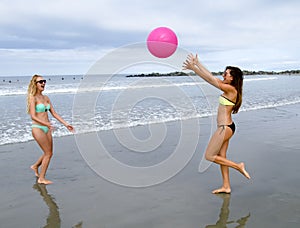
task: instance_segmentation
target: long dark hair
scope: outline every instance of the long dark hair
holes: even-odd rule
[[[238,67],[228,66],[227,65],[226,70],[228,69],[230,70],[230,74],[233,78],[231,85],[234,86],[237,91],[237,95],[235,107],[234,105],[233,109],[232,113],[234,114],[237,113],[242,103],[242,98],[243,80],[243,73]]]

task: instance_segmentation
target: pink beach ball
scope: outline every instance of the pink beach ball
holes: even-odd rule
[[[178,40],[176,35],[170,28],[164,27],[158,27],[151,31],[152,32],[148,35],[147,42],[147,47],[150,53],[154,56],[160,58],[166,58],[170,56],[176,51],[178,43]]]

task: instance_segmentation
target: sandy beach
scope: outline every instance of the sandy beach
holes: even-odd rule
[[[112,228],[157,227],[186,227],[225,227],[225,223],[230,227],[298,227],[300,223],[300,183],[299,179],[300,167],[299,114],[300,104],[243,112],[233,116],[238,129],[231,142],[228,152],[228,158],[237,161],[244,161],[252,179],[248,180],[235,170],[230,170],[232,189],[232,195],[214,195],[210,192],[221,185],[221,178],[219,167],[213,163],[204,173],[198,173],[198,167],[209,136],[209,131],[202,131],[197,150],[192,159],[182,171],[169,180],[158,185],[142,188],[133,188],[120,186],[109,182],[100,177],[90,168],[82,157],[77,147],[74,136],[54,138],[54,155],[46,176],[55,183],[47,186],[37,184],[33,173],[29,167],[41,153],[35,141],[0,146],[0,178],[1,182],[0,195],[0,227],[54,227],[108,227]],[[158,151],[173,147],[176,142],[169,137]],[[107,131],[100,134],[106,134],[108,139],[111,132]],[[114,151],[124,151],[122,147],[117,147]],[[176,121],[167,124],[176,126]],[[112,142],[111,147],[116,147]],[[136,129],[142,134],[142,130]]]

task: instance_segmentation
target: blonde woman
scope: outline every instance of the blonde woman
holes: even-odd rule
[[[220,165],[223,181],[221,188],[214,190],[213,193],[231,193],[231,190],[229,176],[229,167],[234,168],[247,178],[250,179],[250,176],[246,170],[243,162],[237,163],[227,159],[226,155],[229,144],[229,142],[235,131],[235,125],[232,119],[232,114],[237,113],[241,105],[242,101],[243,73],[238,67],[227,66],[223,74],[223,81],[213,76],[199,61],[197,56],[190,54],[187,58],[183,65],[183,69],[188,69],[193,71],[210,84],[221,90],[223,92],[219,98],[219,106],[217,116],[217,129],[211,138],[206,150],[205,156],[207,160],[211,161]]]
[[[46,179],[45,177],[53,152],[53,147],[52,132],[53,128],[49,120],[48,116],[48,112],[50,112],[54,118],[55,118],[65,126],[69,131],[74,132],[74,128],[69,124],[59,115],[55,111],[50,101],[49,97],[42,94],[45,88],[46,80],[42,76],[38,75],[34,75],[31,80],[28,87],[27,102],[27,111],[30,115],[32,120],[32,134],[34,138],[42,149],[44,154],[30,167],[35,173],[38,178],[37,182],[40,184],[50,184],[54,182]],[[40,165],[42,167],[39,174],[39,169]]]

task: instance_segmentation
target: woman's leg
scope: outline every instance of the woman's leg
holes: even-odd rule
[[[48,131],[47,134],[42,131],[41,129],[37,128],[33,128],[32,130],[32,134],[35,139],[43,151],[44,153],[44,155],[40,157],[41,160],[41,171],[39,175],[38,183],[47,184],[51,184],[52,182],[46,179],[45,178],[46,172],[48,168],[52,154],[52,148],[53,150],[52,142],[52,138],[51,131]],[[36,164],[38,164],[38,163],[40,160],[38,160]]]
[[[213,191],[212,193],[216,194],[219,193],[231,193],[230,181],[229,174],[229,167],[224,165],[220,165],[221,172],[223,181],[223,183],[222,187]],[[226,158],[226,153],[228,148],[229,142],[229,140],[226,140],[223,144],[220,150],[219,156]]]
[[[38,170],[40,166],[42,163],[42,162],[44,155],[40,156],[40,157],[30,168],[35,172],[35,176],[38,177],[39,177],[39,173]]]
[[[238,164],[227,159],[226,158],[219,155],[223,144],[225,141],[229,140],[232,135],[232,132],[230,128],[226,127],[219,127],[211,138],[206,150],[205,156],[207,160],[214,162],[218,164],[227,166],[233,168],[237,170],[247,178],[250,179],[250,176],[245,169],[244,164],[245,163],[238,163]]]

